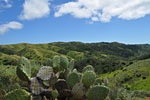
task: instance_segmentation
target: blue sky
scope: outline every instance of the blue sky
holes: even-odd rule
[[[51,0],[52,1],[46,0],[0,0],[0,44],[5,44],[28,43],[46,43],[62,41],[65,42],[71,41],[92,42],[115,42],[113,41],[129,44],[139,44],[150,43],[150,30],[149,25],[150,27],[150,0],[141,0],[139,3],[139,0],[133,0],[134,2],[127,0],[119,0],[112,4],[110,0],[94,0],[92,3],[91,0]],[[121,5],[125,3],[125,7]]]

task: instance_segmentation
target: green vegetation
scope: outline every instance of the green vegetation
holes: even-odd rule
[[[41,67],[36,76],[31,78],[31,64],[27,58],[23,57],[22,57],[18,60],[20,61],[17,67],[16,72],[17,75],[20,80],[25,81],[27,85],[23,88],[23,86],[16,90],[13,90],[7,93],[3,96],[2,100],[9,100],[13,98],[13,99],[17,100],[21,99],[26,100],[43,100],[47,99],[49,100],[53,99],[64,100],[71,98],[69,97],[73,97],[77,100],[85,99],[92,100],[105,100],[109,92],[109,90],[107,87],[93,84],[95,83],[96,75],[94,71],[88,71],[81,73],[81,79],[78,72],[73,70],[72,71],[72,66],[69,68],[68,69],[69,62],[68,58],[64,56],[60,56],[60,62],[57,63],[60,64],[59,69],[61,69],[56,72],[53,71],[53,67],[49,66],[45,66]],[[66,72],[66,70],[70,69],[70,73],[67,73],[67,80],[63,79],[58,79],[59,76],[62,70],[62,69]],[[90,98],[94,96],[94,93],[97,93],[96,98]],[[49,83],[51,83],[50,81],[54,82],[53,86]],[[57,78],[56,81],[53,81],[54,80],[55,76]],[[83,84],[79,82],[81,82],[82,79]],[[55,63],[55,59],[53,59]],[[88,81],[88,79],[90,80],[92,81]],[[94,85],[91,87],[89,86]],[[56,56],[53,57],[56,58]],[[66,74],[65,73],[61,73],[64,74]],[[82,94],[79,93],[81,92]],[[98,96],[100,95],[101,97]]]
[[[64,88],[69,90],[64,92],[68,95],[68,91],[73,91],[74,97],[72,98],[80,100],[87,97],[91,100],[95,100],[89,96],[87,91],[91,91],[90,95],[94,94],[95,89],[90,89],[97,85],[103,87],[107,86],[110,92],[106,99],[115,100],[142,100],[146,99],[150,97],[150,55],[150,45],[147,44],[143,45],[127,45],[115,42],[111,43],[104,43],[106,42],[98,43],[92,43],[70,42],[67,43],[63,42],[56,42],[58,43],[40,44],[27,44],[3,45],[0,46],[0,100],[5,96],[13,91],[23,91],[29,93],[31,88],[30,85],[33,80],[32,86],[34,87],[32,92],[35,93],[40,94],[44,92],[49,93],[49,88],[54,98],[63,96],[62,91],[56,91],[55,86],[56,83],[61,85],[62,83]],[[44,83],[37,82],[38,78]],[[51,66],[49,67],[43,67],[41,66]],[[32,97],[36,99],[40,97]],[[47,97],[44,94],[43,98]],[[102,91],[98,89],[97,91]],[[100,93],[96,95],[101,95]],[[49,72],[49,74],[45,73]]]

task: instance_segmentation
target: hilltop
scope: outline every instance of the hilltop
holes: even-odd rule
[[[8,45],[1,45],[0,48],[0,64],[3,65],[17,65],[19,57],[24,56],[34,62],[37,62],[43,65],[45,64],[48,58],[51,58],[55,55],[65,55],[69,58],[71,59],[75,59],[75,66],[78,70],[82,70],[82,69],[85,65],[90,64],[94,66],[97,70],[97,73],[105,73],[114,71],[123,68],[123,66],[127,66],[131,64],[136,60],[141,60],[145,59],[150,58],[150,54],[149,52],[150,48],[149,44],[129,45],[115,42],[109,43],[105,42],[97,43],[92,43],[72,42],[54,42],[56,43],[40,44],[27,44],[27,43]]]

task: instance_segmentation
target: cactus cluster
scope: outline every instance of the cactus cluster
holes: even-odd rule
[[[103,100],[107,97],[109,90],[108,88],[102,85],[101,85],[102,80],[97,77],[95,72],[93,66],[89,65],[84,68],[82,73],[78,72],[75,68],[74,70],[74,62],[73,58],[70,62],[68,58],[64,56],[61,56],[55,55],[52,60],[48,59],[47,63],[46,61],[47,66],[42,66],[36,76],[31,78],[31,66],[29,60],[28,60],[25,58],[24,57],[20,58],[20,63],[17,68],[16,72],[18,77],[23,81],[29,82],[28,83],[28,87],[31,97],[32,97],[31,100],[55,100],[57,97],[57,100]],[[26,93],[24,97],[27,97]],[[21,91],[25,91],[23,90],[21,89]],[[18,100],[20,99],[16,99],[14,100]]]

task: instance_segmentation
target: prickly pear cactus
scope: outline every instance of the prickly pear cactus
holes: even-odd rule
[[[69,88],[65,80],[61,79],[59,79],[55,84],[55,88],[56,88],[59,94],[59,97],[65,97],[66,95],[65,89],[66,90],[70,89]],[[61,99],[60,98],[60,100],[61,100]]]
[[[67,85],[68,84],[70,88],[74,88],[73,87],[75,84],[80,82],[80,76],[77,74],[79,73],[73,72],[69,74],[66,81],[67,81]]]
[[[60,56],[57,55],[53,57],[53,68],[59,68],[60,66]]]
[[[26,91],[23,89],[19,89],[12,91],[6,94],[2,100],[30,100],[30,93]]]
[[[59,79],[65,79],[65,72],[64,71],[60,71]]]
[[[95,83],[95,85],[102,85],[102,79],[98,78],[96,78]]]
[[[109,82],[107,78],[105,78],[104,81],[104,85],[107,86],[109,85]]]
[[[49,66],[45,66],[41,67],[37,75],[38,79],[39,77],[40,79],[45,81],[46,80],[50,80],[51,76],[52,78],[53,72],[53,68]]]
[[[72,71],[68,68],[67,68],[64,73],[65,78],[66,80],[68,76],[71,72]]]
[[[98,85],[96,85],[92,87],[87,91],[86,96],[87,100],[105,100],[105,99],[107,96],[109,92],[109,89],[107,87]]]
[[[69,68],[71,72],[72,71],[74,67],[74,59],[72,59],[69,64]]]
[[[96,76],[95,72],[91,71],[88,71],[84,72],[82,79],[82,83],[83,83],[85,87],[89,88],[93,83],[94,85],[95,79],[96,81]]]
[[[35,95],[39,95],[42,91],[43,89],[42,85],[35,76],[34,78],[31,78],[31,82],[30,86],[31,94]]]
[[[52,90],[52,97],[56,99],[58,96],[58,91],[56,90]]]
[[[81,83],[76,83],[72,90],[73,96],[78,100],[83,100],[85,96],[85,95],[86,91],[85,93],[86,90],[83,84]]]
[[[32,95],[30,100],[42,100],[42,96],[38,95],[34,95],[33,97]]]
[[[92,65],[86,65],[88,66],[84,67],[82,71],[83,73],[87,71],[94,71],[94,69]]]
[[[49,57],[48,60],[46,62],[46,66],[52,66],[52,61]]]
[[[55,87],[54,86],[58,79],[56,75],[55,75],[50,79],[49,84],[51,87]]]
[[[60,56],[60,70],[62,71],[68,68],[69,62],[68,58],[65,56]]]
[[[21,57],[20,59],[20,63],[17,67],[16,73],[20,80],[21,79],[23,81],[29,81],[31,76],[31,65],[28,59],[24,57]]]

